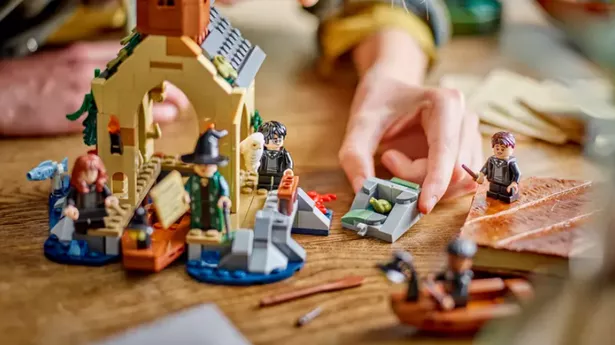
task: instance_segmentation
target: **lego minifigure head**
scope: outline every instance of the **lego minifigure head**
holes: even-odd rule
[[[218,170],[218,166],[214,164],[206,165],[195,164],[194,167],[194,171],[198,176],[207,178],[212,177],[217,170]]]
[[[394,264],[397,270],[404,275],[407,280],[412,279],[413,271],[414,271],[413,266],[413,258],[411,254],[407,252],[399,251],[394,254]]]
[[[80,193],[88,193],[90,185],[95,184],[98,192],[101,192],[107,180],[106,170],[101,159],[96,155],[92,154],[89,154],[78,157],[74,164],[71,176],[71,185]]]
[[[263,124],[259,127],[258,131],[264,135],[265,141],[265,146],[267,150],[275,151],[279,150],[283,147],[285,138],[287,133],[286,127],[278,121],[270,121]]]
[[[476,253],[477,249],[476,243],[470,240],[458,238],[450,242],[447,248],[448,256],[449,254],[449,269],[455,272],[463,272],[468,270],[472,268],[472,259]]]
[[[491,141],[493,152],[496,157],[500,159],[507,159],[513,154],[516,142],[514,137],[512,133],[508,132],[498,132],[493,135]]]

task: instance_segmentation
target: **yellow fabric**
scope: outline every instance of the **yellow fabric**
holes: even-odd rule
[[[330,74],[337,59],[357,45],[366,37],[382,29],[393,28],[405,30],[414,37],[431,61],[435,60],[437,54],[434,39],[430,27],[419,17],[412,12],[408,12],[403,8],[395,7],[385,4],[373,4],[352,13],[332,18],[322,23],[320,38],[322,53],[320,64],[321,73]]]
[[[127,18],[127,12],[119,1],[117,5],[106,8],[94,7],[88,7],[81,4],[69,19],[55,32],[48,38],[47,42],[53,44],[61,44],[91,38],[97,34],[104,30],[117,29],[122,29],[126,22]]]

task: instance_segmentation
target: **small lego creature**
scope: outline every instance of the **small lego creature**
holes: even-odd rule
[[[472,264],[472,260],[477,250],[477,244],[471,240],[458,238],[449,243],[447,248],[448,256],[448,269],[433,277],[428,280],[444,281],[445,291],[452,297],[456,308],[463,307],[467,305],[469,293],[469,286],[473,277]]]
[[[400,273],[404,279],[408,281],[408,288],[406,297],[406,301],[410,302],[414,302],[418,301],[419,295],[419,279],[413,264],[413,258],[411,254],[407,252],[398,251],[394,253],[393,261],[384,265],[379,266],[387,275],[390,280],[395,281],[402,280],[395,277]]]
[[[262,156],[260,166],[258,171],[259,175],[258,189],[263,188],[269,190],[278,189],[280,181],[284,173],[287,169],[293,170],[293,162],[290,153],[283,147],[285,138],[287,133],[286,127],[278,121],[271,121],[263,123],[257,131],[263,134],[265,141],[265,149]]]
[[[375,212],[382,214],[387,214],[391,211],[392,207],[391,203],[388,201],[384,199],[377,199],[372,197],[369,201],[370,205],[373,207]]]
[[[153,229],[148,220],[146,211],[144,207],[139,207],[135,212],[134,216],[127,228],[132,238],[136,240],[137,244],[137,249],[147,249],[151,247],[151,236],[153,233]]]
[[[89,229],[104,228],[104,219],[108,214],[106,208],[109,207],[117,206],[119,202],[106,185],[107,177],[106,171],[101,159],[97,155],[91,154],[87,154],[77,158],[74,165],[71,176],[71,186],[66,201],[67,206],[64,210],[64,215],[69,218],[75,221],[75,232],[82,234],[86,234]]]
[[[232,207],[229,197],[229,187],[227,182],[218,170],[218,166],[225,166],[228,162],[228,157],[219,155],[219,148],[218,141],[229,133],[225,130],[221,131],[215,130],[213,123],[199,138],[193,153],[181,156],[182,162],[194,164],[194,174],[189,177],[186,188],[188,194],[185,198],[191,203],[191,228],[219,233],[223,230],[224,218],[223,209]]]
[[[487,192],[487,196],[494,199],[498,199],[507,203],[511,203],[519,199],[519,183],[521,175],[516,159],[513,155],[515,144],[515,139],[512,133],[508,132],[498,132],[492,136],[491,143],[494,155],[489,158],[477,176],[471,174],[479,184],[484,183],[485,179],[489,181],[489,189]],[[470,171],[464,167],[469,173]]]
[[[252,173],[257,173],[261,164],[261,159],[263,154],[265,141],[263,133],[257,132],[252,134],[245,139],[240,143],[240,152],[243,157],[246,171]]]
[[[236,70],[232,66],[228,60],[222,55],[215,55],[212,61],[218,72],[223,78],[227,79],[231,79],[233,80],[237,78],[238,74]]]

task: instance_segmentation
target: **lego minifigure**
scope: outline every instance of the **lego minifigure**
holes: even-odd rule
[[[392,276],[399,274],[403,275],[403,278],[408,281],[408,286],[406,298],[406,301],[410,302],[414,302],[418,301],[419,295],[419,280],[413,264],[413,259],[411,253],[399,251],[394,254],[393,261],[385,265],[381,265],[380,268],[386,273],[390,280],[397,280]]]
[[[519,184],[521,173],[517,164],[516,158],[512,155],[515,147],[515,139],[512,133],[508,132],[499,132],[494,134],[491,140],[494,155],[489,158],[479,173],[476,179],[477,183],[482,184],[485,180],[489,181],[489,190],[486,192],[488,197],[500,200],[507,203],[511,203],[519,199]]]
[[[215,130],[214,126],[210,125],[209,129],[199,137],[194,152],[190,154],[183,155],[181,158],[184,163],[194,163],[194,173],[188,180],[186,187],[188,194],[187,199],[190,200],[191,208],[191,228],[209,231],[214,230],[218,233],[223,230],[224,219],[223,208],[231,208],[231,201],[229,198],[229,187],[225,179],[218,171],[218,166],[225,166],[228,162],[228,157],[219,155],[219,151],[218,140],[228,134],[227,130],[219,131]]]
[[[273,190],[278,188],[282,177],[284,173],[287,169],[293,170],[293,162],[290,153],[283,147],[285,138],[287,133],[285,126],[277,121],[270,121],[263,124],[259,127],[258,131],[264,135],[265,143],[265,149],[261,158],[261,163],[258,171],[259,177],[258,188],[261,189]]]
[[[134,216],[127,228],[131,235],[137,242],[137,249],[146,249],[151,247],[151,236],[153,233],[153,229],[150,224],[147,217],[147,213],[144,207],[139,207],[135,212]]]
[[[72,172],[71,179],[71,187],[66,202],[67,206],[64,211],[64,215],[75,221],[75,232],[82,234],[86,234],[89,229],[103,228],[105,226],[104,219],[108,214],[106,207],[118,206],[118,199],[114,196],[106,185],[107,177],[106,171],[101,159],[96,155],[88,154],[79,157],[75,162]]]
[[[472,264],[472,260],[477,250],[476,244],[472,240],[458,238],[450,242],[447,248],[448,256],[448,269],[429,280],[443,281],[446,291],[452,298],[456,308],[466,306],[468,301],[469,287],[473,277]]]

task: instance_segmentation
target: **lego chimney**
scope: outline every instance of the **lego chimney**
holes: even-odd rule
[[[142,34],[146,34],[177,37],[182,36],[188,36],[198,41],[205,36],[209,21],[211,0],[137,0],[137,31]]]

